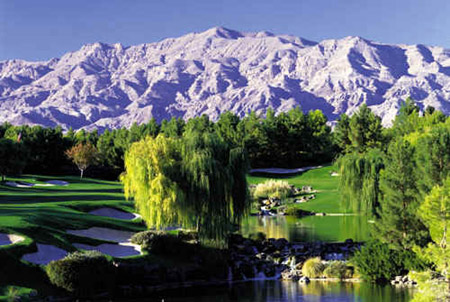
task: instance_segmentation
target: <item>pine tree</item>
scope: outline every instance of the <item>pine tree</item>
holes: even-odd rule
[[[423,134],[419,140],[417,146],[418,144],[417,160],[419,169],[418,170],[420,176],[420,188],[423,195],[427,195],[433,186],[442,184],[444,179],[450,175],[450,126],[440,124],[442,125],[437,125],[428,133]]]
[[[385,242],[391,244],[394,248],[410,249],[415,244],[423,245],[427,239],[427,234],[426,229],[417,215],[417,210],[419,203],[420,196],[417,185],[416,165],[414,160],[414,149],[409,142],[400,138],[390,144],[386,158],[385,169],[381,174],[380,184],[383,193],[383,197],[380,203],[379,218],[375,226],[378,236]]]

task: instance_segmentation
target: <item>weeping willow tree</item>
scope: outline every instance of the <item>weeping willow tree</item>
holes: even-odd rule
[[[195,131],[188,131],[180,138],[168,138],[161,135],[156,138],[148,138],[132,145],[125,157],[126,172],[121,176],[127,198],[134,198],[137,209],[142,216],[148,227],[160,229],[164,227],[179,224],[187,228],[195,228],[199,233],[200,238],[218,243],[221,243],[234,224],[238,224],[249,208],[246,175],[248,165],[244,150],[240,148],[232,149],[214,133],[202,133]]]
[[[378,149],[370,149],[364,153],[350,153],[342,156],[337,159],[336,164],[339,170],[340,180],[340,190],[342,198],[342,204],[344,209],[358,212],[375,213],[375,209],[379,205],[380,193],[380,187],[379,183],[380,177],[380,172],[384,167],[383,153]]]

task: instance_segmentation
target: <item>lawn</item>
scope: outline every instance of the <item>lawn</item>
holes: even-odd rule
[[[133,211],[133,205],[124,198],[121,184],[116,182],[87,179],[80,180],[76,177],[61,177],[57,179],[69,182],[69,186],[36,187],[24,188],[10,187],[0,183],[0,232],[9,233],[16,233],[31,238],[30,243],[34,241],[40,243],[53,245],[68,250],[74,250],[72,243],[76,242],[90,244],[97,244],[101,242],[91,239],[85,239],[65,233],[66,229],[84,229],[96,226],[131,231],[138,231],[146,229],[140,220],[128,221],[93,215],[85,213],[94,209],[104,207],[112,207],[129,212]],[[33,183],[53,179],[51,178],[39,178],[32,176],[25,176],[20,178],[9,178],[8,181],[23,181]]]
[[[272,174],[255,176],[251,175],[247,177],[249,184],[257,184],[265,181],[269,179],[282,179],[288,181],[290,184],[300,188],[303,186],[312,186],[314,190],[318,191],[315,199],[306,203],[294,203],[289,206],[297,207],[303,210],[315,212],[332,213],[340,213],[349,212],[342,209],[340,205],[340,195],[338,190],[339,176],[331,176],[331,174],[334,170],[333,166],[324,166],[324,167],[307,171],[300,174],[287,176],[285,175],[276,175]]]
[[[122,185],[118,182],[105,181],[87,178],[82,180],[76,177],[60,177],[56,178],[29,175],[18,178],[8,178],[8,181],[18,181],[44,184],[44,181],[56,179],[68,182],[69,186],[36,186],[27,188],[13,187],[0,183],[0,233],[12,233],[24,236],[26,239],[22,242],[10,245],[0,246],[0,286],[14,285],[20,287],[39,289],[40,293],[53,293],[54,288],[49,284],[44,271],[38,266],[21,261],[22,255],[36,251],[36,243],[47,244],[55,246],[70,252],[76,250],[72,243],[81,243],[91,245],[96,245],[108,242],[105,241],[72,235],[64,232],[69,229],[85,229],[93,227],[100,227],[137,232],[147,229],[140,219],[132,220],[124,220],[88,214],[89,211],[104,207],[112,207],[124,211],[133,212],[133,204],[125,199],[122,190]],[[0,300],[5,298],[5,288],[3,287]],[[20,289],[19,295],[23,293]]]

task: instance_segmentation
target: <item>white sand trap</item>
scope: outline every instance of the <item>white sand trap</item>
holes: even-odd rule
[[[56,186],[53,184],[46,183],[44,184],[34,184],[34,186],[47,187]]]
[[[132,220],[141,217],[137,214],[135,214],[122,211],[112,208],[108,208],[104,207],[106,208],[100,208],[89,212],[89,214],[106,217],[128,220]]]
[[[96,250],[104,254],[109,255],[113,257],[124,257],[140,255],[141,251],[140,246],[130,243],[120,243],[118,244],[102,244],[97,246],[93,246],[84,244],[74,244],[75,248],[86,250]]]
[[[38,250],[36,253],[26,254],[21,258],[24,260],[35,264],[44,265],[45,265],[52,261],[62,259],[69,253],[66,251],[51,245],[37,244]]]
[[[69,184],[68,182],[59,180],[49,180],[51,181],[46,181],[47,184],[61,186],[68,186]]]
[[[323,166],[310,166],[312,167],[307,167],[291,169],[275,168],[270,168],[252,169],[251,168],[250,173],[261,173],[280,174],[293,174],[303,172],[314,169],[320,168]]]
[[[10,234],[0,233],[0,246],[8,245],[13,244],[24,241],[26,239],[23,237],[18,235],[12,234]]]
[[[335,177],[340,175],[336,172],[332,172],[331,175],[331,176]]]
[[[19,183],[12,181],[11,182],[7,182],[4,184],[11,187],[28,188],[33,187],[34,185],[30,183]]]
[[[134,232],[122,231],[113,229],[97,227],[92,227],[92,228],[81,230],[66,230],[67,233],[83,237],[87,237],[89,238],[102,240],[116,242],[121,243],[125,243],[130,242],[131,237],[135,234]]]

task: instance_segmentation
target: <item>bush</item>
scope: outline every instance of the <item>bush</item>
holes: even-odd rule
[[[186,253],[191,247],[196,245],[185,242],[179,238],[175,235],[169,234],[163,232],[155,231],[145,231],[136,234],[131,238],[131,242],[137,244],[141,246],[142,250],[155,254],[164,255],[177,255],[181,253]]]
[[[76,252],[72,253],[60,260],[50,262],[46,268],[46,272],[52,284],[71,292],[78,296],[90,296],[99,292],[113,290],[115,282],[115,267],[104,255],[97,251],[87,251],[85,252]]]
[[[361,249],[355,253],[351,261],[355,264],[362,278],[368,281],[387,281],[392,280],[395,276],[404,274],[409,269],[405,264],[416,262],[410,258],[407,262],[407,257],[413,257],[410,252],[398,252],[400,251],[390,249],[389,245],[376,240],[367,242]]]
[[[310,278],[318,278],[323,276],[324,268],[325,270],[325,265],[324,265],[319,257],[314,257],[316,258],[310,258],[303,264],[302,271],[303,275]]]
[[[276,198],[283,199],[287,197],[292,194],[292,189],[287,181],[269,179],[263,183],[258,184],[255,188],[253,192],[253,196],[255,199],[262,198]]]
[[[347,264],[341,261],[333,261],[328,264],[323,273],[327,278],[336,278],[341,279],[352,278],[353,274],[353,268],[348,266],[347,265]]]
[[[266,234],[262,232],[257,232],[249,234],[249,239],[256,241],[262,241],[266,240]]]
[[[180,230],[178,233],[177,237],[181,240],[184,241],[194,242],[198,242],[199,241],[199,237],[197,232],[193,231],[186,231]]]

